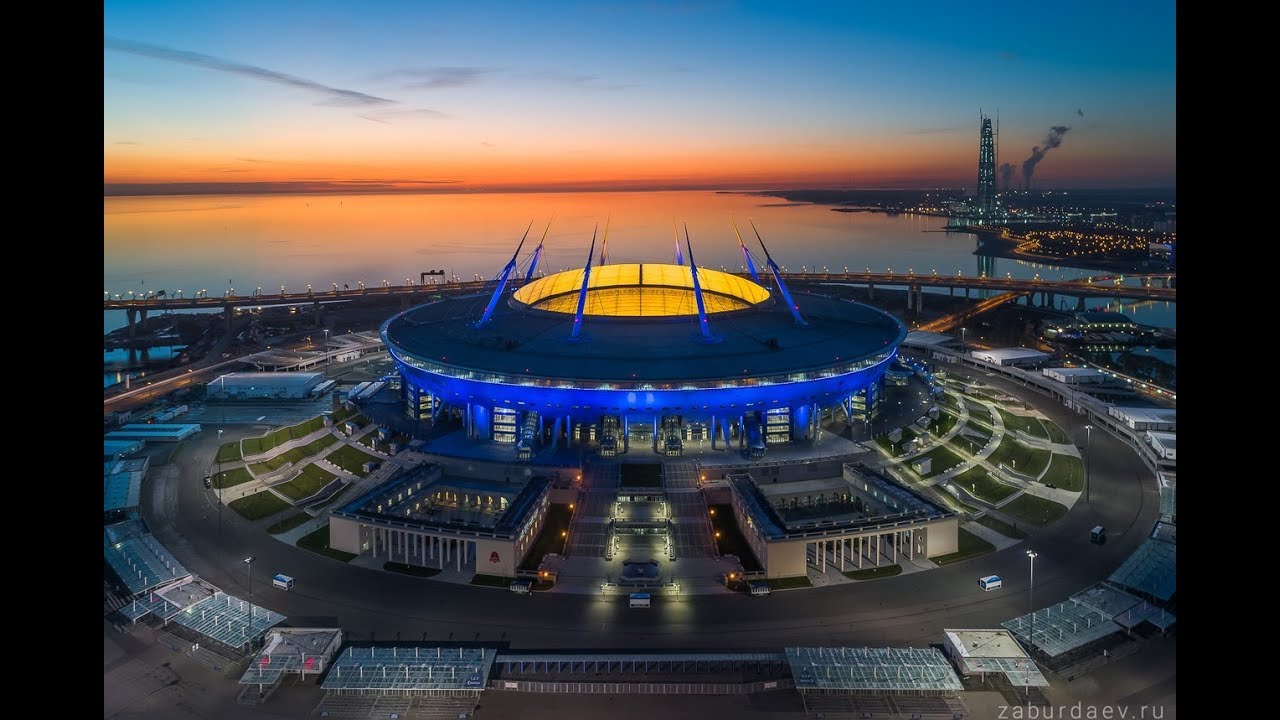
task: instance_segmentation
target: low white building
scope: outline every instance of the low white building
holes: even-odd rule
[[[1052,355],[1037,350],[1026,348],[1011,348],[984,350],[975,350],[970,353],[974,359],[1001,366],[1034,366],[1045,362],[1052,358]]]
[[[1176,434],[1169,432],[1147,431],[1145,435],[1146,442],[1151,446],[1162,459],[1169,460],[1176,460]]]
[[[1172,409],[1139,407],[1129,407],[1111,406],[1108,410],[1109,415],[1118,419],[1131,429],[1138,430],[1176,431],[1176,410]]]
[[[222,375],[207,384],[207,398],[213,400],[269,399],[304,399],[312,396],[324,380],[324,374],[312,372],[236,372]]]
[[[1106,381],[1109,376],[1098,370],[1091,368],[1062,367],[1044,368],[1042,372],[1044,376],[1059,382],[1072,385],[1076,384],[1099,383]]]

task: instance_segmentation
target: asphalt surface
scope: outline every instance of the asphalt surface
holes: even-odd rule
[[[706,596],[681,600],[658,598],[650,610],[630,610],[626,598],[559,595],[518,596],[502,590],[453,585],[349,566],[272,539],[264,530],[273,518],[250,523],[228,509],[222,512],[221,535],[213,492],[201,484],[218,445],[216,433],[202,433],[155,472],[144,490],[143,513],[152,531],[186,567],[233,594],[246,598],[250,595],[243,557],[254,555],[253,601],[291,617],[322,618],[341,625],[352,640],[464,640],[505,641],[518,648],[616,648],[623,647],[778,648],[786,645],[919,646],[939,642],[943,627],[990,627],[1029,610],[1027,547],[1037,550],[1034,606],[1038,608],[1060,601],[1110,574],[1145,538],[1159,511],[1154,479],[1131,450],[1103,431],[1093,442],[1091,504],[1078,503],[1064,517],[1022,544],[935,570],[849,586],[777,592],[768,597]],[[983,380],[1031,401],[1082,443],[1085,431],[1072,415],[1023,388],[984,376]],[[265,581],[277,572],[294,576],[297,585],[291,593],[274,589]],[[977,578],[991,573],[1005,578],[1003,590],[987,593],[978,589]],[[1100,547],[1089,542],[1089,529],[1100,523],[1108,528],[1109,541]],[[237,428],[230,427],[223,441],[237,438]],[[261,429],[245,426],[244,435],[257,434]]]

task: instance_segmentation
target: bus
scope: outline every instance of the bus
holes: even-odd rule
[[[284,590],[291,590],[294,584],[294,578],[282,574],[278,574],[273,577],[272,583],[274,587]]]
[[[978,583],[981,589],[985,591],[989,591],[1001,588],[1002,586],[1002,579],[998,576],[993,575],[979,578]]]
[[[647,608],[651,607],[651,597],[649,593],[631,593],[629,605],[632,608]]]

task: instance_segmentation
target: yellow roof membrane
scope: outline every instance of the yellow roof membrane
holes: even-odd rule
[[[618,264],[591,267],[584,313],[589,316],[640,317],[695,315],[697,310],[690,267],[666,264]],[[699,268],[698,273],[707,314],[746,309],[769,299],[769,291],[754,282],[725,272]],[[514,300],[541,310],[571,314],[575,313],[584,270],[576,269],[544,277],[523,286],[514,293]]]

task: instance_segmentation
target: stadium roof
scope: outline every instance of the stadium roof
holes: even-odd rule
[[[788,647],[785,652],[797,690],[900,691],[961,691],[962,686],[951,665],[939,650],[932,648],[896,648]]]
[[[966,674],[981,673],[1003,673],[1013,685],[1045,687],[1050,684],[1022,647],[1006,629],[956,629],[944,631],[949,644],[956,654],[958,662]]]
[[[645,317],[697,315],[691,266],[660,264],[613,264],[591,268],[584,310],[586,316]],[[723,272],[700,267],[697,274],[707,314],[745,309],[770,299],[769,291],[752,281]],[[514,301],[542,310],[567,314],[575,314],[582,283],[583,268],[550,275],[527,284],[514,293]]]
[[[240,680],[240,684],[256,684],[267,685],[274,684],[284,673],[320,673],[328,661],[328,653],[336,649],[342,637],[341,629],[277,629],[269,632],[262,649],[250,663]]]
[[[748,311],[710,318],[708,326],[716,342],[703,341],[696,317],[589,317],[583,322],[581,342],[569,342],[573,317],[558,313],[534,312],[502,302],[486,324],[475,327],[486,303],[482,296],[449,298],[413,308],[392,317],[382,328],[388,347],[398,359],[435,373],[483,381],[538,385],[542,379],[652,384],[651,389],[680,389],[680,381],[728,381],[768,377],[771,383],[799,382],[853,371],[880,361],[905,336],[906,328],[891,315],[867,305],[797,292],[794,296],[807,324],[797,324],[790,310],[778,303],[757,305]]]

